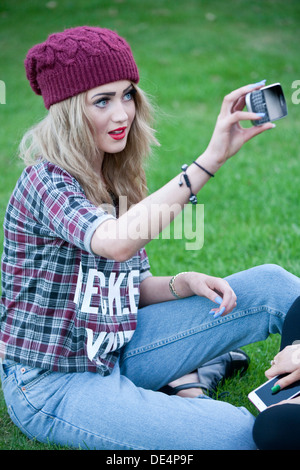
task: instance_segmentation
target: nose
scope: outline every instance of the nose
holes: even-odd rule
[[[113,110],[112,117],[112,121],[115,122],[123,122],[127,121],[128,117],[128,115],[125,109],[124,104],[120,101],[118,101],[115,105]]]

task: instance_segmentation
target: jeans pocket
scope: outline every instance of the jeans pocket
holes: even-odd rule
[[[25,366],[19,364],[16,369],[16,378],[18,386],[24,389],[29,390],[35,385],[52,373],[52,371],[33,367]]]

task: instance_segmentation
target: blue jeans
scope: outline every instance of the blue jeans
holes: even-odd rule
[[[136,450],[247,449],[256,449],[252,434],[254,418],[245,408],[237,408],[228,403],[207,398],[184,398],[176,396],[168,396],[156,390],[173,380],[191,371],[216,356],[241,346],[267,338],[270,333],[280,333],[286,313],[293,302],[300,294],[300,279],[275,265],[264,265],[230,276],[226,278],[237,295],[237,307],[228,315],[215,319],[208,313],[213,306],[210,300],[199,297],[192,297],[153,305],[140,309],[137,329],[131,341],[123,350],[119,362],[109,377],[89,372],[68,374],[43,370],[8,361],[4,362],[1,368],[2,387],[10,416],[16,425],[30,438],[35,438],[42,442],[50,442],[77,448],[121,450],[132,449]]]

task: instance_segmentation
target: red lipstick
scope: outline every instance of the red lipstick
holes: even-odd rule
[[[109,132],[109,135],[115,140],[121,140],[125,137],[126,133],[126,128],[128,127],[121,127]]]

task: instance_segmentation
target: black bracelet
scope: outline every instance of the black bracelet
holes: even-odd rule
[[[181,177],[182,175],[184,179],[187,187],[190,189],[190,194],[189,201],[193,204],[197,204],[197,196],[192,192],[191,185],[188,175],[186,173],[188,166],[187,164],[183,164],[181,168],[182,169],[184,173],[180,176],[179,185],[180,186],[184,185],[183,184],[182,180],[181,182]]]
[[[210,177],[214,177],[215,175],[211,173],[206,169],[195,161],[192,162],[202,170],[207,173]]]

